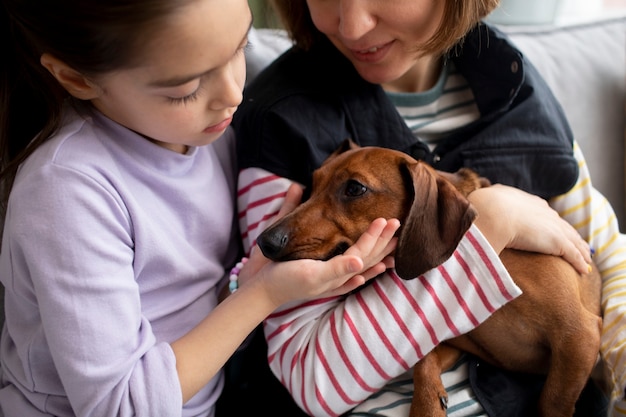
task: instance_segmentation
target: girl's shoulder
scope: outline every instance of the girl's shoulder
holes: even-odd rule
[[[96,161],[102,162],[104,157],[102,137],[108,135],[96,122],[92,113],[78,110],[71,106],[67,106],[64,110],[61,124],[58,130],[37,149],[24,163],[24,167],[42,166],[51,163],[61,166],[66,165],[75,168]]]
[[[21,188],[44,194],[46,189],[59,192],[67,192],[71,189],[84,187],[89,182],[92,186],[112,189],[116,177],[121,179],[124,173],[120,171],[124,150],[118,149],[111,145],[114,141],[122,142],[121,135],[124,135],[124,129],[116,130],[100,119],[95,112],[83,111],[67,105],[64,111],[59,129],[30,155],[19,168],[11,194],[18,194]]]

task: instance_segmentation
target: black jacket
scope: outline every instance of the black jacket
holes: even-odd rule
[[[572,133],[561,107],[535,68],[497,31],[481,24],[468,35],[461,47],[450,57],[471,86],[481,115],[479,120],[454,132],[442,140],[433,152],[415,138],[380,86],[364,81],[348,61],[329,42],[317,45],[308,52],[294,48],[286,52],[256,77],[245,91],[243,103],[235,114],[234,125],[237,132],[239,161],[242,168],[259,167],[309,186],[311,174],[344,139],[349,137],[362,146],[382,146],[404,151],[445,171],[454,171],[463,166],[471,168],[492,181],[515,186],[545,198],[561,194],[573,187],[578,175],[578,167],[572,152]]]
[[[259,167],[310,187],[312,172],[348,137],[363,146],[381,146],[400,150],[427,161],[439,170],[453,171],[468,166],[492,181],[515,186],[546,199],[567,192],[578,178],[578,165],[573,155],[571,131],[561,107],[538,72],[500,32],[482,24],[468,34],[463,44],[449,57],[471,86],[481,115],[480,119],[443,138],[433,152],[413,135],[380,86],[369,83],[361,78],[350,63],[329,42],[317,45],[309,52],[293,48],[282,55],[254,79],[244,92],[244,101],[235,114],[234,125],[237,135],[240,168]],[[533,416],[534,405],[544,378],[502,372],[472,357],[470,361],[470,381],[478,399],[490,416]],[[241,393],[230,387],[232,398],[251,396],[266,383],[260,381],[261,370],[257,369],[237,378],[233,385],[246,388]],[[297,415],[297,408],[282,413],[277,400],[272,403],[272,415]],[[592,417],[590,409],[579,403],[580,416]],[[252,367],[248,365],[236,367],[241,372]],[[286,399],[284,388],[279,387],[280,394]],[[265,350],[262,341],[256,349]],[[598,407],[607,407],[602,401]]]

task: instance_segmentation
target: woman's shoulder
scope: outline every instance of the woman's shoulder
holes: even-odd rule
[[[354,83],[355,79],[360,79],[349,61],[329,42],[321,42],[306,50],[293,46],[285,51],[267,65],[250,80],[244,91],[244,96],[250,101],[272,102],[288,97],[303,95],[309,96],[323,94],[331,92],[335,93],[346,86]]]
[[[296,48],[290,48],[279,56],[265,67],[249,81],[244,90],[244,96],[255,100],[259,97],[263,98],[268,97],[280,97],[286,94],[293,93],[303,89],[307,89],[308,83],[304,81],[313,79],[313,73],[311,73],[311,66],[312,62],[309,54]]]

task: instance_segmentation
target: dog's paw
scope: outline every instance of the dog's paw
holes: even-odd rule
[[[412,402],[409,417],[446,417],[448,405],[448,397],[446,392],[437,392],[433,390],[424,389],[426,390],[421,390],[415,393]]]
[[[448,399],[447,395],[440,395],[439,400],[440,400],[440,404],[443,410],[447,410],[448,406]]]

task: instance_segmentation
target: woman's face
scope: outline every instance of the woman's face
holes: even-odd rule
[[[244,51],[252,18],[247,2],[243,0],[200,0],[191,2],[181,8],[160,27],[160,32],[145,45],[139,67],[117,71],[103,76],[96,81],[103,93],[91,102],[108,117],[162,146],[183,153],[188,146],[203,146],[219,138],[229,125],[233,115],[242,99],[242,92],[245,80],[245,64]]]
[[[361,76],[367,81],[378,84],[392,83],[406,76],[417,76],[420,47],[434,35],[442,19],[445,0],[307,0],[312,19],[316,27],[329,38],[332,43],[351,61]]]

